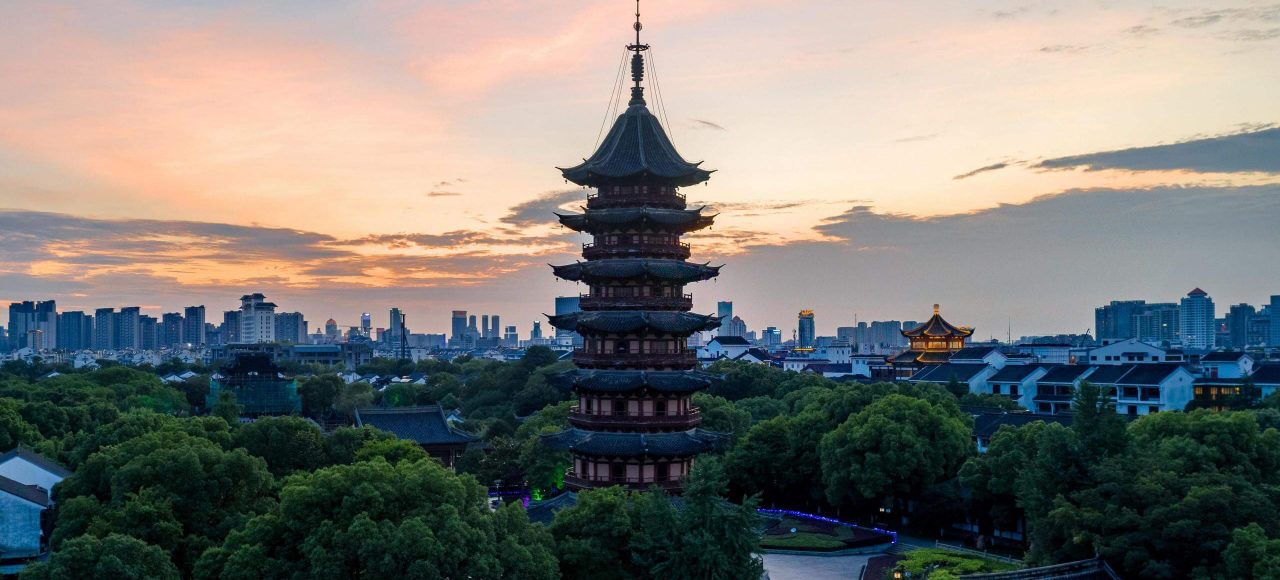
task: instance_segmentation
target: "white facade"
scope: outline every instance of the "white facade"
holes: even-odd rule
[[[1187,349],[1205,350],[1214,348],[1216,342],[1214,302],[1203,290],[1196,288],[1181,300],[1179,311],[1179,330],[1183,345]]]
[[[243,343],[262,343],[275,341],[275,304],[266,301],[264,296],[261,292],[241,297],[240,333],[239,340]]]
[[[1165,349],[1141,342],[1134,338],[1118,341],[1090,350],[1087,360],[1080,362],[1092,365],[1114,365],[1140,363],[1158,363],[1169,362],[1169,355]]]

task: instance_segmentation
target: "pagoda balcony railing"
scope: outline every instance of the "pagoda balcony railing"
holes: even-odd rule
[[[644,205],[677,208],[683,207],[686,203],[686,195],[676,192],[660,192],[656,191],[645,193],[620,193],[614,192],[603,194],[596,192],[588,195],[587,208],[598,209]]]
[[[576,364],[584,365],[594,368],[613,368],[628,369],[641,368],[690,367],[697,364],[697,357],[695,352],[691,350],[677,350],[641,353],[590,353],[583,349],[576,349],[573,353],[573,359]]]
[[[680,296],[625,296],[605,297],[582,294],[580,298],[580,307],[584,310],[688,310],[693,306],[692,294],[687,294]]]
[[[688,259],[691,255],[690,244],[681,242],[676,244],[650,243],[624,243],[609,245],[600,245],[593,243],[584,243],[582,255],[588,260],[593,259],[625,257],[643,257],[647,256],[670,257],[681,259]]]
[[[668,491],[679,491],[683,486],[683,479],[674,477],[661,480],[656,478],[628,477],[606,477],[592,478],[582,477],[571,470],[564,475],[565,485],[571,489],[583,489],[612,486],[621,486],[629,489],[643,491],[655,486]]]
[[[588,429],[598,428],[602,429],[617,428],[641,428],[648,427],[689,429],[701,425],[702,419],[699,408],[692,408],[688,414],[657,414],[652,412],[635,414],[591,413],[583,413],[578,405],[570,408],[569,421],[577,426]]]

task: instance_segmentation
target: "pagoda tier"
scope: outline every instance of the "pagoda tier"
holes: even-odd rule
[[[554,385],[573,390],[578,401],[569,414],[570,429],[543,437],[546,444],[573,453],[573,466],[564,479],[570,488],[622,485],[641,490],[654,486],[670,491],[679,491],[698,454],[719,447],[726,436],[698,429],[703,417],[692,403],[693,394],[708,387],[715,377],[696,370],[698,361],[686,342],[691,333],[718,328],[719,317],[691,313],[692,295],[685,293],[684,285],[716,277],[720,268],[687,262],[691,248],[679,238],[684,234],[712,226],[714,216],[687,207],[679,188],[705,182],[712,173],[680,157],[658,121],[647,108],[643,94],[643,53],[649,46],[639,44],[637,20],[637,42],[631,46],[633,87],[628,108],[616,121],[596,152],[581,164],[560,170],[566,180],[592,189],[582,213],[557,214],[562,226],[594,236],[583,248],[584,262],[552,267],[556,277],[586,284],[590,291],[579,298],[582,311],[549,317],[552,326],[581,334],[584,346],[573,353],[576,370],[549,378]]]
[[[710,227],[714,219],[715,215],[702,215],[703,207],[692,209],[682,209],[639,207],[614,207],[607,209],[597,209],[587,208],[585,213],[556,214],[562,225],[576,231],[596,235],[625,233],[687,233]]]

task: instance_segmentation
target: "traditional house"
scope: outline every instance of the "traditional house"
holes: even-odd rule
[[[1254,365],[1254,358],[1246,353],[1235,351],[1220,351],[1203,354],[1200,359],[1201,375],[1206,379],[1231,379],[1242,378],[1252,374]]]
[[[17,574],[29,563],[47,552],[47,539],[44,533],[47,510],[52,506],[51,491],[56,485],[72,474],[68,470],[28,448],[20,446],[0,456],[0,575]]]
[[[1056,365],[1048,368],[1046,372],[1035,381],[1034,394],[1032,398],[1032,407],[1027,407],[1038,413],[1047,414],[1062,414],[1070,412],[1073,398],[1082,380],[1087,380],[1088,375],[1098,367],[1083,365]]]
[[[463,432],[452,427],[441,407],[433,406],[386,408],[372,408],[356,409],[355,418],[357,427],[373,427],[390,433],[401,439],[412,441],[420,445],[431,456],[447,467],[452,468],[458,459],[467,449],[469,445],[479,441],[478,437]]]
[[[930,365],[939,365],[950,361],[953,354],[964,349],[966,341],[973,333],[973,328],[953,326],[941,317],[939,305],[935,304],[933,315],[928,321],[916,327],[902,331],[902,335],[908,338],[910,345],[909,349],[889,359],[893,369],[894,378],[903,379],[910,378],[923,368]]]
[[[1009,365],[999,370],[986,380],[992,394],[1005,396],[1011,398],[1024,408],[1033,409],[1033,399],[1037,392],[1037,380],[1046,375],[1051,367],[1035,365]]]
[[[1119,365],[1128,364],[1182,362],[1182,354],[1139,341],[1133,338],[1109,343],[1090,350],[1084,363],[1095,365]]]

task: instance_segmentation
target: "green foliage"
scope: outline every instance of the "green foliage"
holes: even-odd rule
[[[569,579],[644,579],[657,578],[681,580],[728,578],[759,578],[763,571],[758,553],[754,502],[735,505],[722,500],[726,479],[718,461],[704,456],[686,482],[683,510],[677,513],[664,493],[630,494],[619,488],[606,488],[585,491],[579,494],[577,505],[559,512],[551,526],[563,576]]]
[[[211,415],[221,418],[230,424],[234,424],[238,423],[243,407],[236,402],[235,394],[230,390],[222,390],[219,393],[216,401],[211,409]]]
[[[876,401],[823,437],[819,448],[827,497],[834,504],[894,496],[909,496],[953,474],[971,452],[970,425],[967,420],[925,400],[899,395],[889,395]]]
[[[332,413],[338,394],[345,385],[343,381],[339,376],[332,374],[324,374],[308,377],[299,384],[298,390],[301,400],[302,411],[304,415],[312,417],[325,417]]]
[[[703,419],[702,428],[712,431],[729,434],[731,438],[735,439],[745,434],[750,427],[752,420],[749,412],[739,408],[733,403],[723,398],[703,393],[695,393],[692,398],[693,404],[699,408]]]
[[[195,569],[196,578],[318,577],[541,578],[554,578],[556,574],[550,535],[527,522],[519,508],[506,508],[496,517],[488,512],[485,491],[470,478],[457,476],[430,460],[392,464],[380,459],[331,467],[289,478],[281,491],[279,508],[251,519],[243,528],[229,535],[223,545],[205,552]]]
[[[1014,568],[1014,566],[976,556],[930,548],[914,550],[906,553],[904,559],[895,567],[916,577],[926,576],[932,579],[954,579],[964,575],[1006,571]]]
[[[356,462],[371,461],[378,457],[393,464],[405,461],[414,462],[429,459],[429,456],[421,446],[411,441],[399,439],[386,439],[366,443],[356,452],[355,457]]]
[[[23,580],[54,580],[70,578],[107,578],[125,580],[176,580],[181,577],[177,568],[162,549],[126,535],[110,534],[104,537],[83,536],[67,542],[50,557],[49,561],[31,566],[20,575]]]
[[[7,451],[21,444],[34,444],[41,439],[39,431],[36,427],[25,420],[20,411],[22,407],[20,402],[7,399],[0,399],[0,451]]]
[[[320,429],[313,423],[297,417],[266,417],[238,427],[235,431],[233,439],[235,445],[264,460],[273,475],[282,476],[298,471],[308,471],[323,465],[325,457],[323,439]]]
[[[971,393],[967,392],[958,398],[958,405],[977,407],[986,407],[1000,409],[1006,411],[1021,411],[1026,410],[1015,400],[1007,396],[988,393]]]

